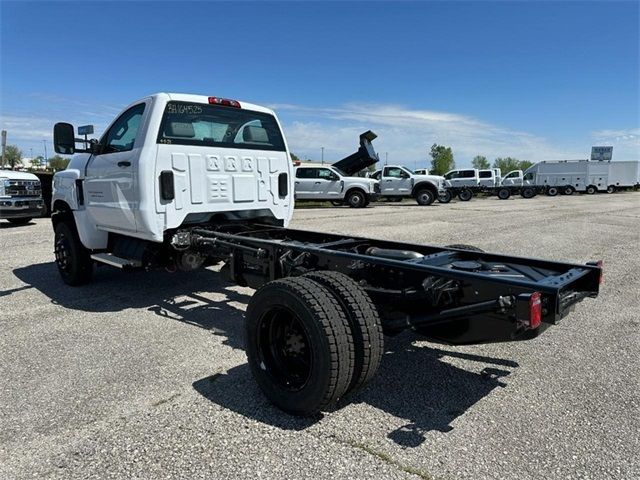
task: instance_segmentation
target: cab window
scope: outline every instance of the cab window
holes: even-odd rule
[[[135,141],[140,125],[145,107],[144,103],[135,106],[124,112],[115,122],[107,132],[101,143],[104,145],[102,153],[111,153],[129,151],[133,149]]]
[[[480,171],[479,173],[479,177],[482,178],[490,178],[493,176],[493,172],[489,171]]]
[[[308,178],[306,179],[313,178],[318,178],[318,176],[317,169],[313,168],[298,168],[296,171],[296,178]]]
[[[318,178],[328,180],[333,180],[333,179],[335,175],[331,170],[327,169],[318,169]]]
[[[523,179],[529,181],[533,180],[534,173],[530,172],[524,175]]]
[[[396,167],[385,167],[384,171],[384,175],[385,177],[398,178],[403,178],[403,173],[406,177],[406,173],[400,168]]]
[[[459,171],[452,171],[445,174],[444,178],[448,180],[454,179],[459,177]]]

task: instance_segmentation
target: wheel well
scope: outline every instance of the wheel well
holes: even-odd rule
[[[361,193],[366,197],[366,193],[363,188],[359,187],[350,187],[345,194],[345,200],[352,192],[357,191]]]
[[[428,182],[423,182],[416,185],[415,185],[412,191],[412,196],[416,196],[419,191],[422,190],[426,190],[424,189],[431,191],[435,197],[436,199],[438,196],[438,191],[437,189],[432,183]]]
[[[62,200],[56,200],[53,205],[51,219],[54,229],[60,221],[69,219],[73,220],[73,215],[72,210],[68,204]]]

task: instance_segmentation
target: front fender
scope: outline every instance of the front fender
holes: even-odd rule
[[[438,186],[431,182],[431,181],[426,180],[418,183],[413,187],[412,191],[412,195],[415,195],[418,191],[426,188],[434,192],[437,197],[438,193]]]
[[[53,206],[58,199],[64,202],[73,210],[78,210],[79,206],[78,199],[78,194],[76,180],[81,179],[81,172],[77,169],[68,169],[56,173],[53,178],[52,201],[51,207],[53,212]]]

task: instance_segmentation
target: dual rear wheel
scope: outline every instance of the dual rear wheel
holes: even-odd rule
[[[367,293],[348,276],[335,272],[314,272],[301,277],[290,277],[270,282],[258,289],[248,305],[246,317],[246,352],[252,373],[261,389],[271,402],[288,413],[305,416],[312,415],[336,403],[339,399],[364,387],[373,377],[380,363],[384,350],[384,345],[381,322],[376,309]]]

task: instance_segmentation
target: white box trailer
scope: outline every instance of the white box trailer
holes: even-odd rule
[[[558,192],[569,194],[580,192],[592,194],[598,191],[611,193],[618,189],[634,187],[640,183],[638,177],[639,161],[616,161],[562,160],[564,161],[541,161],[530,167],[524,174],[524,185],[538,186],[550,191],[552,195]]]

